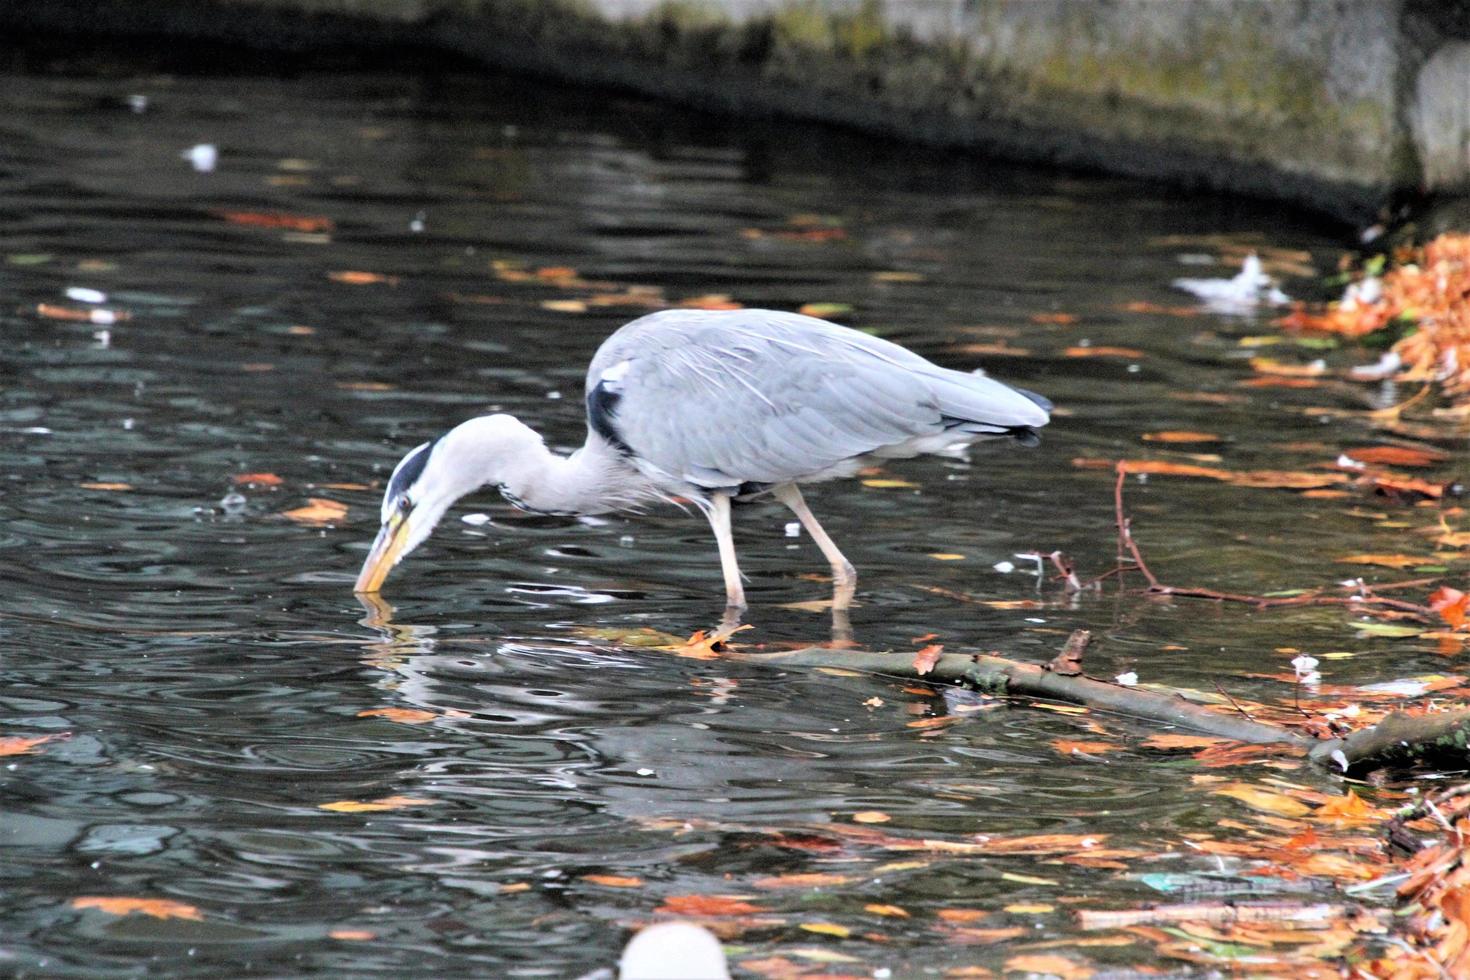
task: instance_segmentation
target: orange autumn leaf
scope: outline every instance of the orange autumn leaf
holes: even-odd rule
[[[1369,804],[1350,789],[1345,796],[1331,799],[1310,814],[1312,819],[1329,821],[1337,823],[1364,823],[1380,819],[1383,815],[1379,809]]]
[[[1215,746],[1224,743],[1225,739],[1216,737],[1173,733],[1162,733],[1150,736],[1142,741],[1142,747],[1165,750],[1180,749],[1190,750]]]
[[[1466,622],[1467,616],[1466,606],[1470,598],[1465,592],[1446,586],[1439,589],[1428,597],[1428,606],[1436,612],[1454,629],[1458,629]]]
[[[328,278],[335,282],[352,285],[359,285],[382,284],[392,286],[397,285],[400,277],[366,271],[344,270],[328,272]]]
[[[1023,954],[1008,958],[1005,963],[1006,970],[1012,972],[1058,977],[1062,980],[1084,980],[1096,972],[1090,967],[1063,956],[1055,954]]]
[[[1294,489],[1301,490],[1323,488],[1347,482],[1349,478],[1345,474],[1334,472],[1319,472],[1264,470],[1235,472],[1227,482],[1244,487],[1270,489]]]
[[[283,484],[283,479],[274,473],[264,472],[236,474],[232,478],[232,482],[238,485],[279,486]]]
[[[429,799],[395,795],[371,801],[362,801],[344,800],[319,805],[318,808],[335,812],[345,812],[349,813],[389,811],[419,805],[432,805],[439,802]]]
[[[1063,355],[1070,358],[1090,358],[1094,357],[1109,358],[1141,359],[1146,355],[1140,350],[1126,347],[1101,345],[1103,346],[1074,346],[1064,349]]]
[[[385,707],[364,710],[357,713],[357,717],[382,717],[397,722],[409,724],[419,724],[434,720],[440,716],[433,712],[423,710],[393,707]]]
[[[230,211],[216,211],[215,215],[229,223],[246,226],[288,230],[307,233],[319,233],[333,231],[334,225],[332,220],[324,216],[300,215],[282,212]]]
[[[133,485],[123,482],[113,482],[100,481],[96,482],[85,482],[78,485],[81,489],[118,492],[133,490]]]
[[[1231,797],[1256,810],[1289,817],[1301,817],[1311,812],[1309,807],[1299,801],[1287,796],[1244,783],[1233,783],[1215,790],[1212,794]]]
[[[1252,357],[1249,362],[1252,369],[1261,374],[1283,377],[1308,378],[1322,376],[1326,371],[1325,363],[1319,360],[1304,364],[1291,364],[1264,357]]]
[[[175,900],[151,898],[96,896],[83,896],[71,899],[70,906],[75,909],[95,909],[114,915],[122,916],[137,913],[160,919],[184,919],[194,921],[202,921],[202,915],[196,907]]]
[[[1400,569],[1433,563],[1434,558],[1396,554],[1358,554],[1346,556],[1336,559],[1337,563],[1350,564],[1369,565]]]
[[[1070,461],[1074,467],[1082,469],[1102,469],[1111,471],[1118,467],[1128,474],[1165,475],[1211,479],[1226,481],[1230,480],[1234,474],[1227,470],[1196,465],[1157,460],[1119,460],[1085,457],[1078,457]]]
[[[28,754],[36,754],[39,746],[51,741],[68,737],[68,734],[51,734],[38,736],[18,736],[0,737],[0,757]]]
[[[714,917],[747,915],[767,911],[763,907],[750,903],[737,896],[703,895],[669,895],[655,911],[660,913],[696,917]]]
[[[95,306],[81,309],[40,302],[35,308],[36,313],[44,318],[63,321],[93,323],[99,325],[109,325],[132,319],[127,311],[104,309]]]
[[[1215,443],[1223,441],[1221,436],[1209,433],[1192,431],[1161,431],[1143,434],[1142,439],[1146,441],[1174,444]]]
[[[348,510],[346,505],[329,499],[312,497],[305,506],[282,512],[282,516],[298,523],[310,525],[323,525],[339,521],[346,517]]]
[[[812,872],[808,873],[794,873],[756,878],[752,883],[755,887],[765,889],[798,888],[812,888],[847,884],[854,880],[852,876],[832,873]]]
[[[644,880],[635,876],[622,876],[606,874],[587,874],[581,876],[581,880],[606,887],[621,888],[634,888],[643,886]]]
[[[865,824],[885,823],[891,821],[891,816],[883,811],[870,810],[855,812],[852,818],[854,822]]]
[[[327,934],[329,938],[346,941],[365,941],[377,938],[377,934],[371,930],[361,929],[350,929],[343,928],[330,930]]]
[[[1413,468],[1429,467],[1447,461],[1449,457],[1447,453],[1437,450],[1425,448],[1379,445],[1381,446],[1361,447],[1346,450],[1345,455],[1358,462],[1366,464],[1401,466]]]
[[[985,909],[940,909],[937,914],[939,918],[945,921],[959,923],[964,923],[978,921],[988,917],[991,913]]]
[[[1061,312],[1031,314],[1030,320],[1034,323],[1041,324],[1068,325],[1077,322],[1079,318],[1074,314]]]
[[[943,644],[930,644],[920,649],[915,655],[913,662],[913,666],[916,673],[921,676],[930,673],[942,654]]]
[[[870,913],[886,917],[909,918],[911,913],[901,907],[895,905],[874,903],[865,905],[864,910]]]
[[[838,938],[846,938],[851,936],[851,930],[839,924],[826,922],[804,923],[798,927],[803,930],[819,934],[834,936]]]
[[[1201,308],[1191,306],[1167,306],[1145,301],[1133,301],[1123,305],[1121,309],[1125,312],[1163,315],[1185,317],[1192,317],[1201,315]]]
[[[1103,754],[1114,750],[1118,747],[1111,743],[1099,741],[1088,741],[1064,739],[1054,739],[1050,744],[1058,752],[1064,755],[1078,753],[1092,755]]]

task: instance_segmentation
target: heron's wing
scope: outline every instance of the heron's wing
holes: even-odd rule
[[[588,375],[589,424],[627,452],[678,480],[705,487],[782,483],[815,475],[847,460],[965,425],[967,435],[1000,434],[1018,427],[1045,424],[1045,412],[1018,392],[988,378],[943,369],[892,343],[796,314],[749,310],[736,314],[673,310],[642,318],[612,335],[594,359]]]

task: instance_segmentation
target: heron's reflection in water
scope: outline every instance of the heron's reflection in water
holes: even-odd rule
[[[364,664],[392,671],[408,655],[431,653],[435,649],[437,628],[430,625],[416,625],[396,623],[392,618],[395,608],[378,594],[366,593],[354,593],[365,614],[357,623],[375,631],[381,639],[362,645],[368,654]]]

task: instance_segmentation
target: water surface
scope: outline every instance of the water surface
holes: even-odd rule
[[[715,624],[722,598],[715,548],[702,519],[670,509],[597,521],[515,514],[492,493],[464,503],[388,583],[386,616],[358,604],[349,587],[375,530],[382,483],[403,451],[473,414],[509,410],[569,449],[582,440],[581,374],[600,339],[650,303],[847,304],[838,318],[963,369],[980,367],[1051,396],[1062,409],[1040,448],[892,465],[877,486],[835,483],[808,496],[862,575],[852,626],[866,647],[912,650],[929,642],[1048,658],[1073,627],[1099,633],[1090,669],[1200,687],[1225,677],[1240,696],[1282,699],[1283,645],[1356,654],[1333,668],[1344,681],[1437,667],[1433,648],[1358,639],[1339,610],[1264,613],[1106,592],[1068,602],[1048,583],[1040,609],[995,608],[985,602],[1039,597],[1036,577],[992,567],[1030,549],[1063,549],[1094,574],[1112,567],[1111,477],[1071,465],[1075,457],[1170,456],[1140,434],[1185,428],[1220,434],[1224,466],[1289,469],[1326,463],[1363,422],[1305,414],[1304,408],[1362,409],[1374,393],[1344,386],[1251,389],[1240,338],[1269,330],[1256,319],[1129,312],[1129,304],[1188,305],[1171,279],[1230,270],[1199,262],[1252,242],[1330,264],[1340,246],[1334,230],[1268,206],[911,150],[810,127],[721,122],[611,95],[446,74],[363,72],[174,76],[152,69],[73,62],[57,70],[14,70],[0,84],[0,374],[0,547],[5,557],[0,735],[63,735],[3,769],[0,964],[21,976],[390,975],[566,977],[610,964],[629,931],[675,895],[739,895],[763,910],[735,928],[736,960],[784,956],[808,969],[914,976],[1004,962],[1024,941],[966,945],[936,914],[946,908],[982,909],[1036,941],[1073,936],[1068,902],[1129,906],[1153,897],[1125,872],[1011,858],[897,851],[851,818],[879,810],[889,837],[1111,832],[1115,845],[1168,853],[1166,868],[1197,866],[1169,843],[1222,815],[1190,787],[1191,768],[1140,754],[1068,761],[1050,743],[1085,736],[1090,719],[994,704],[890,681],[685,658],[599,639],[595,631],[689,633]],[[1331,581],[1333,555],[1400,548],[1350,501],[1157,479],[1128,489],[1142,540],[1168,580],[1259,592]],[[753,503],[737,516],[754,628],[741,639],[777,648],[825,641],[824,565],[777,504]],[[134,896],[185,902],[197,920],[74,909],[78,896]],[[346,505],[346,516],[316,526],[281,516],[317,497]],[[200,142],[218,146],[217,169],[198,173],[179,154]],[[1148,950],[1091,948],[1096,963],[1148,964]],[[771,888],[774,876],[836,874],[827,887]],[[320,807],[396,797],[418,801],[355,814]],[[1068,356],[1079,345],[1133,348],[1108,357]],[[851,929],[846,940],[800,927],[824,922]],[[108,294],[100,306],[66,296],[78,287]],[[1004,913],[1025,902],[1054,905],[1052,913]]]

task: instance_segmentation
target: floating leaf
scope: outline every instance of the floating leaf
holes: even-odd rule
[[[941,657],[943,650],[943,644],[930,644],[916,652],[913,662],[913,666],[916,673],[921,676],[930,672]]]
[[[1354,623],[1357,632],[1387,638],[1402,638],[1418,636],[1424,632],[1424,627],[1370,621]]]
[[[1409,467],[1414,468],[1435,466],[1448,460],[1450,455],[1439,450],[1426,448],[1379,445],[1381,446],[1361,447],[1346,450],[1344,455],[1360,463]]]
[[[274,473],[264,472],[237,474],[231,478],[233,483],[237,485],[273,486],[279,486],[283,484],[283,479]]]
[[[1072,358],[1108,358],[1141,359],[1145,356],[1143,351],[1131,347],[1105,346],[1074,346],[1066,348],[1063,352],[1064,356]]]
[[[1174,733],[1162,733],[1149,736],[1140,744],[1144,747],[1164,750],[1179,749],[1190,750],[1215,746],[1224,743],[1225,739],[1215,737]]]
[[[967,557],[963,554],[953,553],[942,553],[931,553],[927,555],[932,559],[942,561],[956,561],[963,560]]]
[[[601,886],[617,888],[635,888],[644,886],[644,880],[635,876],[622,876],[606,874],[588,874],[581,876],[581,880]]]
[[[539,304],[542,308],[550,311],[568,313],[585,313],[589,308],[585,301],[574,299],[565,299],[563,300],[545,300]]]
[[[371,801],[362,801],[344,800],[319,805],[320,809],[336,812],[369,812],[388,811],[422,805],[436,805],[439,801],[429,799],[395,795]]]
[[[861,480],[863,486],[882,489],[918,489],[920,485],[910,481],[893,478],[870,478]]]
[[[114,915],[122,916],[137,913],[160,919],[182,919],[201,922],[202,916],[197,907],[178,901],[166,899],[131,897],[82,896],[71,899],[70,906],[76,909],[95,909]]]
[[[1092,755],[1104,754],[1116,750],[1117,746],[1109,742],[1095,741],[1086,741],[1063,739],[1056,739],[1051,742],[1052,747],[1058,752],[1064,755],[1069,755],[1077,753]]]
[[[762,907],[752,904],[737,896],[705,895],[676,895],[666,897],[662,905],[654,911],[659,913],[695,917],[712,917],[746,915],[767,911]]]
[[[1311,813],[1313,820],[1325,820],[1337,823],[1364,823],[1378,820],[1383,817],[1381,811],[1367,803],[1349,788],[1345,796],[1333,798]]]
[[[328,278],[335,282],[352,285],[365,285],[378,284],[395,286],[400,282],[399,277],[395,276],[364,271],[345,270],[328,272]]]
[[[1015,883],[1051,886],[1059,885],[1058,881],[1037,876],[1022,875],[1020,874],[1006,872],[1001,874],[1001,879]]]
[[[852,312],[853,308],[850,304],[835,302],[815,302],[802,305],[797,312],[809,316],[823,318],[837,316]]]
[[[847,884],[855,880],[852,876],[832,873],[812,872],[808,873],[793,873],[759,878],[752,882],[755,887],[766,889],[799,888],[816,888]]]
[[[1008,913],[1025,915],[1034,914],[1044,914],[1056,910],[1054,905],[1042,903],[1018,903],[1005,906],[1003,910]]]
[[[1428,597],[1428,606],[1440,615],[1453,629],[1457,629],[1465,623],[1467,618],[1466,606],[1470,599],[1464,592],[1446,586],[1439,589]]]
[[[885,823],[891,821],[891,816],[885,812],[873,810],[855,812],[852,818],[854,822],[865,824],[870,824]]]
[[[1174,444],[1216,443],[1223,441],[1220,436],[1209,433],[1193,431],[1171,431],[1144,433],[1142,437],[1144,441]]]
[[[345,941],[369,941],[377,938],[377,934],[371,930],[363,929],[353,929],[342,928],[330,930],[327,934],[329,938]]]
[[[29,754],[36,754],[39,746],[54,740],[66,738],[70,733],[35,736],[16,736],[0,737],[0,757]]]
[[[441,716],[433,712],[424,710],[393,707],[384,707],[364,710],[357,713],[357,717],[382,717],[397,722],[409,724],[420,724],[437,719]]]
[[[87,482],[79,484],[79,487],[83,489],[102,491],[130,491],[134,489],[132,485],[124,482]]]
[[[886,917],[909,918],[911,914],[901,907],[895,905],[885,904],[869,904],[864,906],[865,911],[877,915]]]
[[[1079,318],[1074,314],[1062,312],[1044,312],[1030,315],[1031,322],[1039,324],[1062,325],[1069,325],[1077,322]]]
[[[1372,565],[1399,569],[1416,567],[1432,561],[1432,558],[1395,554],[1356,554],[1335,559],[1338,563],[1351,564]]]
[[[1066,957],[1054,954],[1024,954],[1011,957],[1005,961],[1006,971],[1037,975],[1057,977],[1063,980],[1084,980],[1096,972],[1091,968]]]
[[[305,506],[282,512],[282,516],[298,523],[312,525],[323,525],[340,521],[346,517],[348,510],[346,505],[329,499],[312,497]]]
[[[333,221],[325,216],[303,215],[281,212],[231,211],[217,211],[216,216],[232,224],[273,229],[285,229],[300,232],[314,233],[331,231],[334,227]]]
[[[1213,791],[1214,795],[1226,796],[1239,800],[1254,809],[1283,816],[1292,817],[1304,816],[1310,812],[1310,808],[1299,801],[1287,796],[1247,784],[1234,783]]]
[[[802,923],[799,928],[809,932],[843,938],[851,937],[851,930],[839,924],[824,922],[816,923]]]

